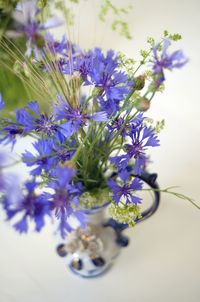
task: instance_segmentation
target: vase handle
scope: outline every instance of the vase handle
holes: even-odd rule
[[[151,174],[146,171],[142,171],[141,175],[136,177],[138,177],[139,178],[147,184],[153,189],[154,189],[154,200],[150,207],[145,210],[141,213],[141,217],[135,220],[136,224],[143,221],[150,217],[155,213],[158,208],[160,201],[160,196],[159,187],[156,181],[157,177],[157,176],[156,172]],[[129,226],[128,224],[120,223],[115,220],[116,219],[111,218],[106,222],[105,227],[109,226],[112,227],[115,231],[117,235],[117,240],[116,240],[119,245],[124,247],[128,245],[128,237],[125,236],[121,234],[123,230],[127,229]]]
[[[141,213],[141,215],[142,217],[137,219],[136,222],[137,223],[141,222],[145,220],[154,214],[158,208],[160,201],[160,196],[159,187],[156,181],[157,177],[157,175],[158,174],[154,173],[151,174],[146,171],[142,171],[141,175],[136,177],[140,178],[143,181],[147,183],[154,191],[154,200],[150,207]]]

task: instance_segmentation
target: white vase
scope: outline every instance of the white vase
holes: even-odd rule
[[[85,217],[87,227],[83,229],[77,227],[73,232],[69,234],[64,242],[60,242],[57,246],[57,253],[64,258],[66,265],[75,273],[83,277],[94,277],[102,274],[109,269],[118,255],[122,247],[128,246],[129,241],[128,237],[123,234],[123,232],[129,225],[119,223],[112,218],[108,219],[106,215],[106,209],[109,203],[106,203],[102,206],[83,210]],[[141,218],[136,221],[138,223],[150,217],[157,209],[159,204],[160,196],[159,191],[154,191],[154,201],[149,208],[144,211]],[[156,181],[157,174],[148,174],[147,172],[143,172],[140,178],[149,185],[152,189],[159,189]]]

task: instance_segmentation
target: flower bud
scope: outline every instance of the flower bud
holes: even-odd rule
[[[141,75],[135,78],[134,79],[134,90],[142,90],[144,88],[145,84],[145,75]]]
[[[138,111],[147,111],[150,107],[150,103],[149,99],[145,98],[140,98],[142,99],[139,99],[135,106]]]
[[[44,40],[43,36],[37,33],[34,34],[34,39],[35,43],[38,48],[43,48],[45,44],[45,40]]]

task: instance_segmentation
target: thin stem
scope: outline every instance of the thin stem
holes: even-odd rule
[[[152,191],[166,193],[173,195],[181,199],[186,200],[193,204],[196,208],[200,209],[200,205],[197,204],[193,199],[189,197],[184,195],[184,194],[172,191],[168,191],[173,188],[175,187],[169,187],[165,189],[156,189],[152,188],[146,189],[142,189],[142,191]]]

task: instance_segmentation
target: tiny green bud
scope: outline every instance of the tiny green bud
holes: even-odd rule
[[[176,33],[175,34],[171,34],[169,37],[171,40],[176,41],[183,39],[182,38],[182,36],[180,34]]]
[[[143,111],[141,112],[147,111],[150,107],[150,103],[149,99],[145,98],[142,98],[137,101],[135,106],[138,111]]]
[[[37,47],[39,48],[43,48],[45,44],[45,41],[42,35],[36,33],[34,36],[34,39]]]
[[[147,43],[150,43],[148,44],[153,45],[155,43],[155,39],[152,37],[148,37],[147,39]]]
[[[169,34],[170,33],[166,30],[164,30],[164,37],[167,37]]]
[[[141,75],[135,78],[134,79],[134,90],[142,90],[144,88],[145,84],[145,77],[146,79],[145,75]]]
[[[146,59],[148,56],[149,55],[147,51],[145,50],[140,50],[140,55],[144,58],[142,59]]]

